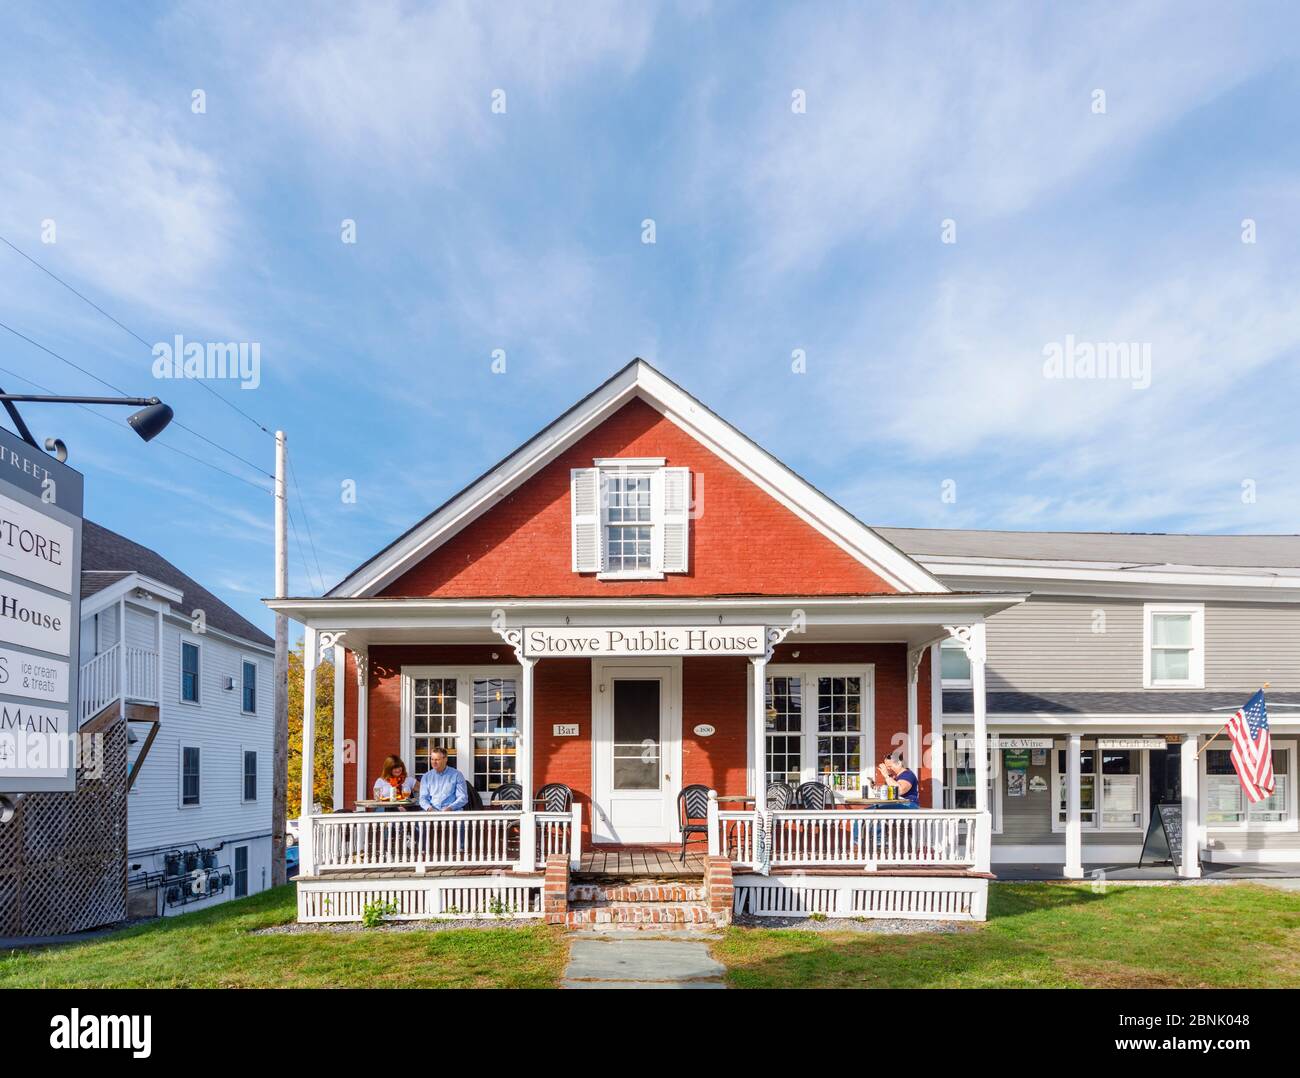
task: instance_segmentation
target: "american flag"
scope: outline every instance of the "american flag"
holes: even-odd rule
[[[1275,787],[1270,734],[1264,692],[1260,690],[1227,722],[1226,728],[1232,743],[1231,759],[1247,796],[1253,804],[1273,794]]]

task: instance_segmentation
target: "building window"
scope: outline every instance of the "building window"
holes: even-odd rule
[[[606,477],[607,503],[605,513],[606,571],[612,573],[646,573],[652,570],[651,534],[652,530],[651,481],[649,474],[612,473]]]
[[[198,645],[187,641],[181,641],[181,700],[188,702],[199,703],[200,673],[200,657]]]
[[[435,747],[444,749],[448,755],[448,766],[457,767],[457,716],[458,704],[457,679],[453,677],[417,677],[412,682],[412,730],[414,741],[413,765],[415,776],[423,775],[431,769],[430,754]]]
[[[234,850],[234,898],[246,897],[249,892],[249,859],[247,846],[237,846]]]
[[[182,747],[181,788],[181,806],[196,806],[200,804],[200,749],[196,747]]]
[[[474,678],[472,692],[472,725],[474,764],[474,786],[481,792],[490,792],[505,783],[516,781],[517,689],[515,678]]]
[[[1279,747],[1275,745],[1272,754],[1275,782],[1274,793],[1260,802],[1251,803],[1245,794],[1232,763],[1230,749],[1208,748],[1203,754],[1202,770],[1204,775],[1205,805],[1203,817],[1207,827],[1246,827],[1250,825],[1294,825],[1295,814],[1289,778],[1294,747]]]
[[[257,710],[257,667],[255,662],[244,660],[242,664],[242,711],[247,714],[255,714]]]
[[[1085,743],[1080,755],[1080,799],[1082,828],[1092,830],[1141,830],[1144,818],[1143,797],[1144,750],[1129,750],[1097,749],[1094,743]],[[1055,830],[1062,830],[1068,821],[1067,756],[1069,749],[1058,744],[1054,757],[1053,779],[1057,809]]]
[[[1199,604],[1145,604],[1144,609],[1144,686],[1148,688],[1204,688],[1204,607]]]
[[[865,765],[870,766],[873,694],[870,667],[813,667],[800,670],[778,668],[767,680],[765,718],[767,741],[767,782],[796,784],[815,779],[842,793],[861,791]]]
[[[957,641],[945,641],[940,648],[940,669],[942,686],[946,688],[970,688],[972,683],[970,661],[965,649]]]
[[[243,754],[243,801],[252,802],[257,800],[257,752],[245,750]]]

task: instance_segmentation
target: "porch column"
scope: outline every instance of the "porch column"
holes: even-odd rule
[[[940,809],[944,808],[944,784],[946,777],[944,738],[944,720],[940,658],[940,644],[935,644],[930,646],[931,710],[931,741],[930,752],[931,758],[932,808]]]
[[[303,669],[303,685],[302,766],[300,816],[304,818],[311,816],[313,804],[313,790],[316,696],[315,675],[318,664],[317,630],[309,626],[304,628],[304,640],[302,661]],[[305,820],[299,827],[305,829],[308,825]]]
[[[522,813],[520,829],[520,847],[518,867],[521,871],[534,871],[536,867],[536,819],[534,813],[533,726],[534,669],[536,660],[523,657],[521,647],[515,652],[521,667],[521,682],[518,703],[518,734],[516,740],[516,780],[521,788]]]
[[[919,777],[921,769],[918,698],[919,666],[925,652],[925,648],[909,649],[907,656],[907,666],[908,670],[907,693],[906,766],[912,769]]]
[[[1075,732],[1069,735],[1066,765],[1067,801],[1066,844],[1064,874],[1068,879],[1083,879],[1082,852],[1081,777],[1081,733]]]
[[[760,810],[766,810],[766,670],[767,660],[765,656],[751,658],[753,706],[754,723],[752,733],[753,772],[751,793],[755,798],[755,807]]]
[[[1201,740],[1200,735],[1192,734],[1184,739],[1180,749],[1180,771],[1183,838],[1180,863],[1177,867],[1179,876],[1187,878],[1198,878],[1201,874],[1199,855],[1201,836],[1199,808],[1199,762],[1196,756]]]
[[[368,652],[354,652],[357,687],[357,733],[356,756],[357,765],[356,796],[358,800],[367,799],[372,795],[369,781],[367,754],[368,746]]]
[[[966,649],[970,664],[972,688],[972,704],[976,811],[985,814],[990,813],[987,720],[986,710],[985,679],[986,640],[984,623],[978,622],[968,627],[968,641]]]
[[[345,698],[344,690],[345,680],[346,650],[342,645],[335,644],[332,649],[334,666],[333,689],[333,772],[332,799],[333,811],[337,812],[342,811],[345,802],[344,781],[344,746]]]

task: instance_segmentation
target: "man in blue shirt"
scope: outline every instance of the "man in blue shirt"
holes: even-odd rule
[[[457,770],[449,767],[446,751],[438,746],[431,750],[430,760],[431,768],[420,780],[419,803],[425,811],[461,811],[467,806],[469,800],[465,777]]]

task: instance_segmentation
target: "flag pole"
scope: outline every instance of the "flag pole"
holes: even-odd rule
[[[1214,740],[1218,738],[1231,720],[1230,718],[1219,729],[1197,752],[1194,758],[1198,759]],[[1262,692],[1270,687],[1270,683],[1266,682],[1261,687],[1260,691]]]

